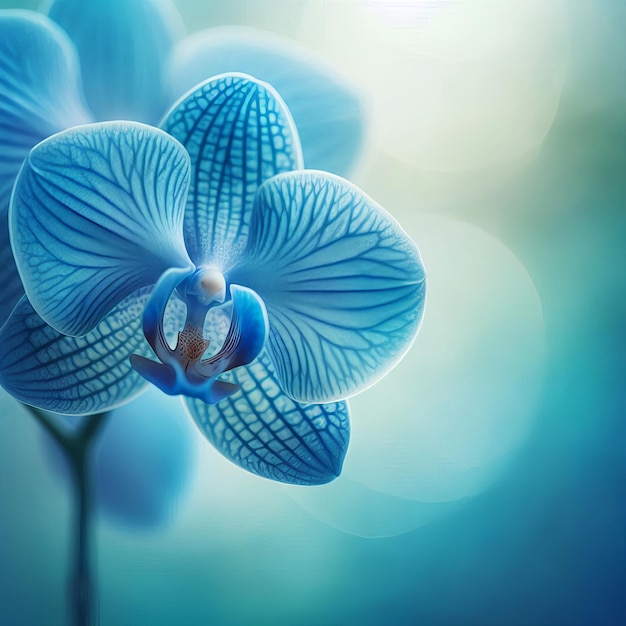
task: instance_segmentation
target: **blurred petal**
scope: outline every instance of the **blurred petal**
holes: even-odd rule
[[[425,276],[418,250],[413,242],[390,215],[357,188],[344,180],[326,173],[305,171],[281,175],[265,184],[256,198],[244,262],[227,278],[253,288],[264,299],[271,324],[267,347],[283,391],[300,402],[328,402],[349,396],[372,384],[392,368],[411,346],[421,320],[425,296]]]
[[[78,66],[75,50],[66,36],[52,21],[35,12],[16,10],[0,11],[0,210],[5,211],[8,206],[11,188],[22,162],[32,147],[47,136],[71,126],[89,121],[89,116],[83,106],[79,83]]]
[[[185,217],[185,240],[192,259],[197,265],[215,263],[223,271],[237,259],[245,243],[254,196],[258,187],[266,180],[278,173],[302,168],[302,160],[299,142],[292,118],[281,99],[272,88],[249,77],[237,75],[223,75],[204,83],[176,104],[163,120],[161,127],[181,142],[190,153],[192,165],[191,182]]]
[[[189,497],[197,470],[199,436],[196,428],[179,399],[167,396],[149,384],[146,390],[133,400],[113,410],[95,441],[91,458],[93,475],[93,499],[97,507],[98,517],[128,530],[142,531],[161,530],[173,523]],[[66,456],[46,431],[40,428],[42,457],[48,462],[47,469],[63,483],[65,488],[72,488],[73,474]],[[76,433],[85,423],[83,418],[75,415],[67,416],[50,413],[51,417],[67,430]]]
[[[198,433],[188,418],[179,399],[169,397],[149,385],[147,391],[134,401],[114,410],[95,447],[94,468],[98,513],[124,527],[138,530],[161,529],[174,521],[191,489],[197,465]]]
[[[243,72],[272,85],[284,100],[293,116],[301,140],[306,168],[326,170],[341,175],[349,174],[363,144],[365,115],[364,106],[356,90],[351,86],[347,77],[341,75],[318,55],[293,41],[264,31],[243,27],[220,27],[201,31],[183,40],[175,49],[170,66],[169,78],[174,98],[209,77],[226,72]]]
[[[182,21],[173,3],[168,0],[109,0],[105,1],[55,0],[47,13],[64,28],[74,43],[80,55],[82,75],[87,101],[98,120],[127,119],[156,123],[167,107],[168,99],[162,79],[163,65],[183,30]]]
[[[32,150],[17,180],[9,217],[13,250],[26,292],[33,307],[51,325],[63,334],[78,335],[88,332],[125,297],[139,288],[155,283],[162,272],[171,267],[190,267],[182,236],[182,221],[189,176],[188,155],[178,143],[161,131],[136,123],[114,122],[76,128],[51,137]]]
[[[144,293],[130,296],[117,307],[88,334],[78,338],[62,335],[46,324],[35,312],[24,296],[0,332],[0,385],[20,401],[43,409],[66,414],[86,414],[104,411],[127,401],[140,392],[146,383],[131,367],[129,357],[132,352],[151,353],[141,334],[141,313],[147,297]]]
[[[33,146],[51,134],[68,127],[89,121],[89,115],[84,108],[80,89],[78,66],[75,50],[62,30],[50,20],[35,12],[18,10],[0,11],[0,283],[3,287],[0,302],[0,325],[4,322],[23,293],[21,283],[9,244],[7,214],[12,186],[22,163]]]
[[[216,405],[210,405],[198,400],[186,398],[185,402],[200,429],[221,454],[236,464],[257,475],[283,482],[307,485],[326,483],[339,476],[349,441],[349,425],[348,406],[346,401],[330,404],[300,405],[282,393],[276,380],[267,354],[263,353],[253,364],[233,371],[231,380],[241,387],[240,391]]]

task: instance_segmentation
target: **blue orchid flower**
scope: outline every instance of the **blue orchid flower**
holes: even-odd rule
[[[11,189],[22,162],[32,147],[50,135],[77,125],[106,120],[124,119],[157,124],[171,104],[196,84],[214,75],[228,71],[244,71],[279,87],[299,125],[307,166],[345,175],[355,162],[363,140],[364,112],[360,98],[345,80],[313,54],[286,40],[251,29],[210,29],[183,39],[184,27],[175,5],[167,0],[55,0],[47,4],[47,17],[40,13],[23,10],[0,10],[0,282],[3,286],[0,302],[0,324],[4,321],[24,292],[14,265],[5,224]]]
[[[227,458],[259,475],[288,482],[316,485],[339,475],[349,438],[347,398],[372,384],[393,367],[411,345],[421,319],[424,301],[424,271],[416,246],[390,215],[352,184],[334,175],[304,169],[299,137],[288,109],[272,87],[244,75],[226,74],[203,83],[173,106],[158,129],[131,122],[114,122],[83,126],[57,134],[34,147],[25,161],[15,185],[9,215],[11,242],[26,294],[0,332],[0,383],[20,400],[57,412],[86,413],[105,410],[140,392],[147,379],[169,394],[184,394],[186,406],[203,433]]]

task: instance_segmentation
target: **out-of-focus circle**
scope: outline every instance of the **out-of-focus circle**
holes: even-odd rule
[[[236,466],[217,453],[206,441],[201,441],[199,448],[198,480],[180,521],[189,537],[203,536],[220,545],[241,546],[242,538],[248,539],[258,533],[264,533],[271,527],[276,532],[287,527],[300,528],[314,520],[341,532],[365,538],[377,538],[397,536],[414,530],[434,520],[458,506],[459,502],[423,503],[378,492],[343,476],[328,484],[314,487],[307,487],[283,484],[255,476]]]
[[[470,0],[384,2],[380,0],[347,0],[310,3],[301,22],[300,37],[325,54],[358,84],[370,99],[373,140],[378,147],[398,159],[421,169],[442,171],[475,170],[526,154],[539,146],[546,136],[555,118],[565,77],[568,56],[566,16],[562,1]]]
[[[313,517],[327,525],[346,533],[366,538],[379,538],[396,536],[410,532],[434,520],[453,509],[458,504],[448,502],[440,503],[420,502],[375,491],[346,477],[342,476],[333,482],[320,487],[308,487],[284,486],[285,493]]]
[[[415,343],[403,361],[383,380],[351,400],[352,441],[344,466],[345,477],[384,493],[425,502],[444,502],[480,493],[496,479],[510,454],[523,443],[533,422],[542,386],[545,361],[545,339],[541,301],[529,274],[515,256],[498,240],[477,228],[455,220],[432,216],[404,215],[400,221],[420,247],[427,273],[427,300],[424,321]]]

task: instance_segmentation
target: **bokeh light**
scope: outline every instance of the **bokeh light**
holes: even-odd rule
[[[533,424],[544,379],[546,349],[542,307],[536,288],[524,267],[506,247],[486,232],[457,220],[429,215],[403,215],[402,223],[419,245],[427,269],[428,291],[426,315],[418,338],[407,356],[386,379],[351,400],[352,440],[341,477],[327,488],[306,490],[286,489],[291,497],[319,520],[345,532],[367,537],[393,536],[407,532],[433,520],[454,507],[448,504],[480,493],[500,477],[512,453],[524,443]]]
[[[535,416],[545,368],[545,336],[540,298],[526,269],[504,245],[480,229],[452,219],[419,215],[403,216],[402,223],[419,244],[427,272],[428,295],[424,322],[411,352],[386,379],[352,400],[352,445],[345,463],[345,475],[381,492],[428,502],[452,500],[479,493],[496,478],[503,458],[523,443]]]
[[[538,0],[451,0],[447,2],[377,2],[370,0],[325,1],[309,4],[301,23],[299,35],[338,64],[368,95],[371,108],[373,139],[377,146],[398,159],[421,169],[442,171],[475,170],[520,157],[539,146],[546,136],[555,118],[566,73],[568,53],[566,20],[561,0],[545,2]]]

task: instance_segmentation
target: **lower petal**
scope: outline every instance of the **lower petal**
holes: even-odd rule
[[[58,413],[79,415],[102,412],[129,401],[143,389],[146,383],[132,368],[128,357],[133,353],[149,354],[150,350],[141,333],[141,313],[148,296],[143,292],[129,297],[100,322],[96,328],[85,336],[76,338],[62,335],[46,324],[33,309],[26,297],[23,297],[0,332],[0,385],[21,402]]]
[[[234,370],[229,379],[241,389],[218,404],[210,405],[196,399],[186,398],[186,405],[201,431],[222,455],[239,466],[259,476],[282,482],[303,485],[315,485],[330,482],[340,474],[349,441],[349,414],[347,402],[302,405],[292,400],[282,392],[274,375],[270,359],[265,352],[251,365]]]

